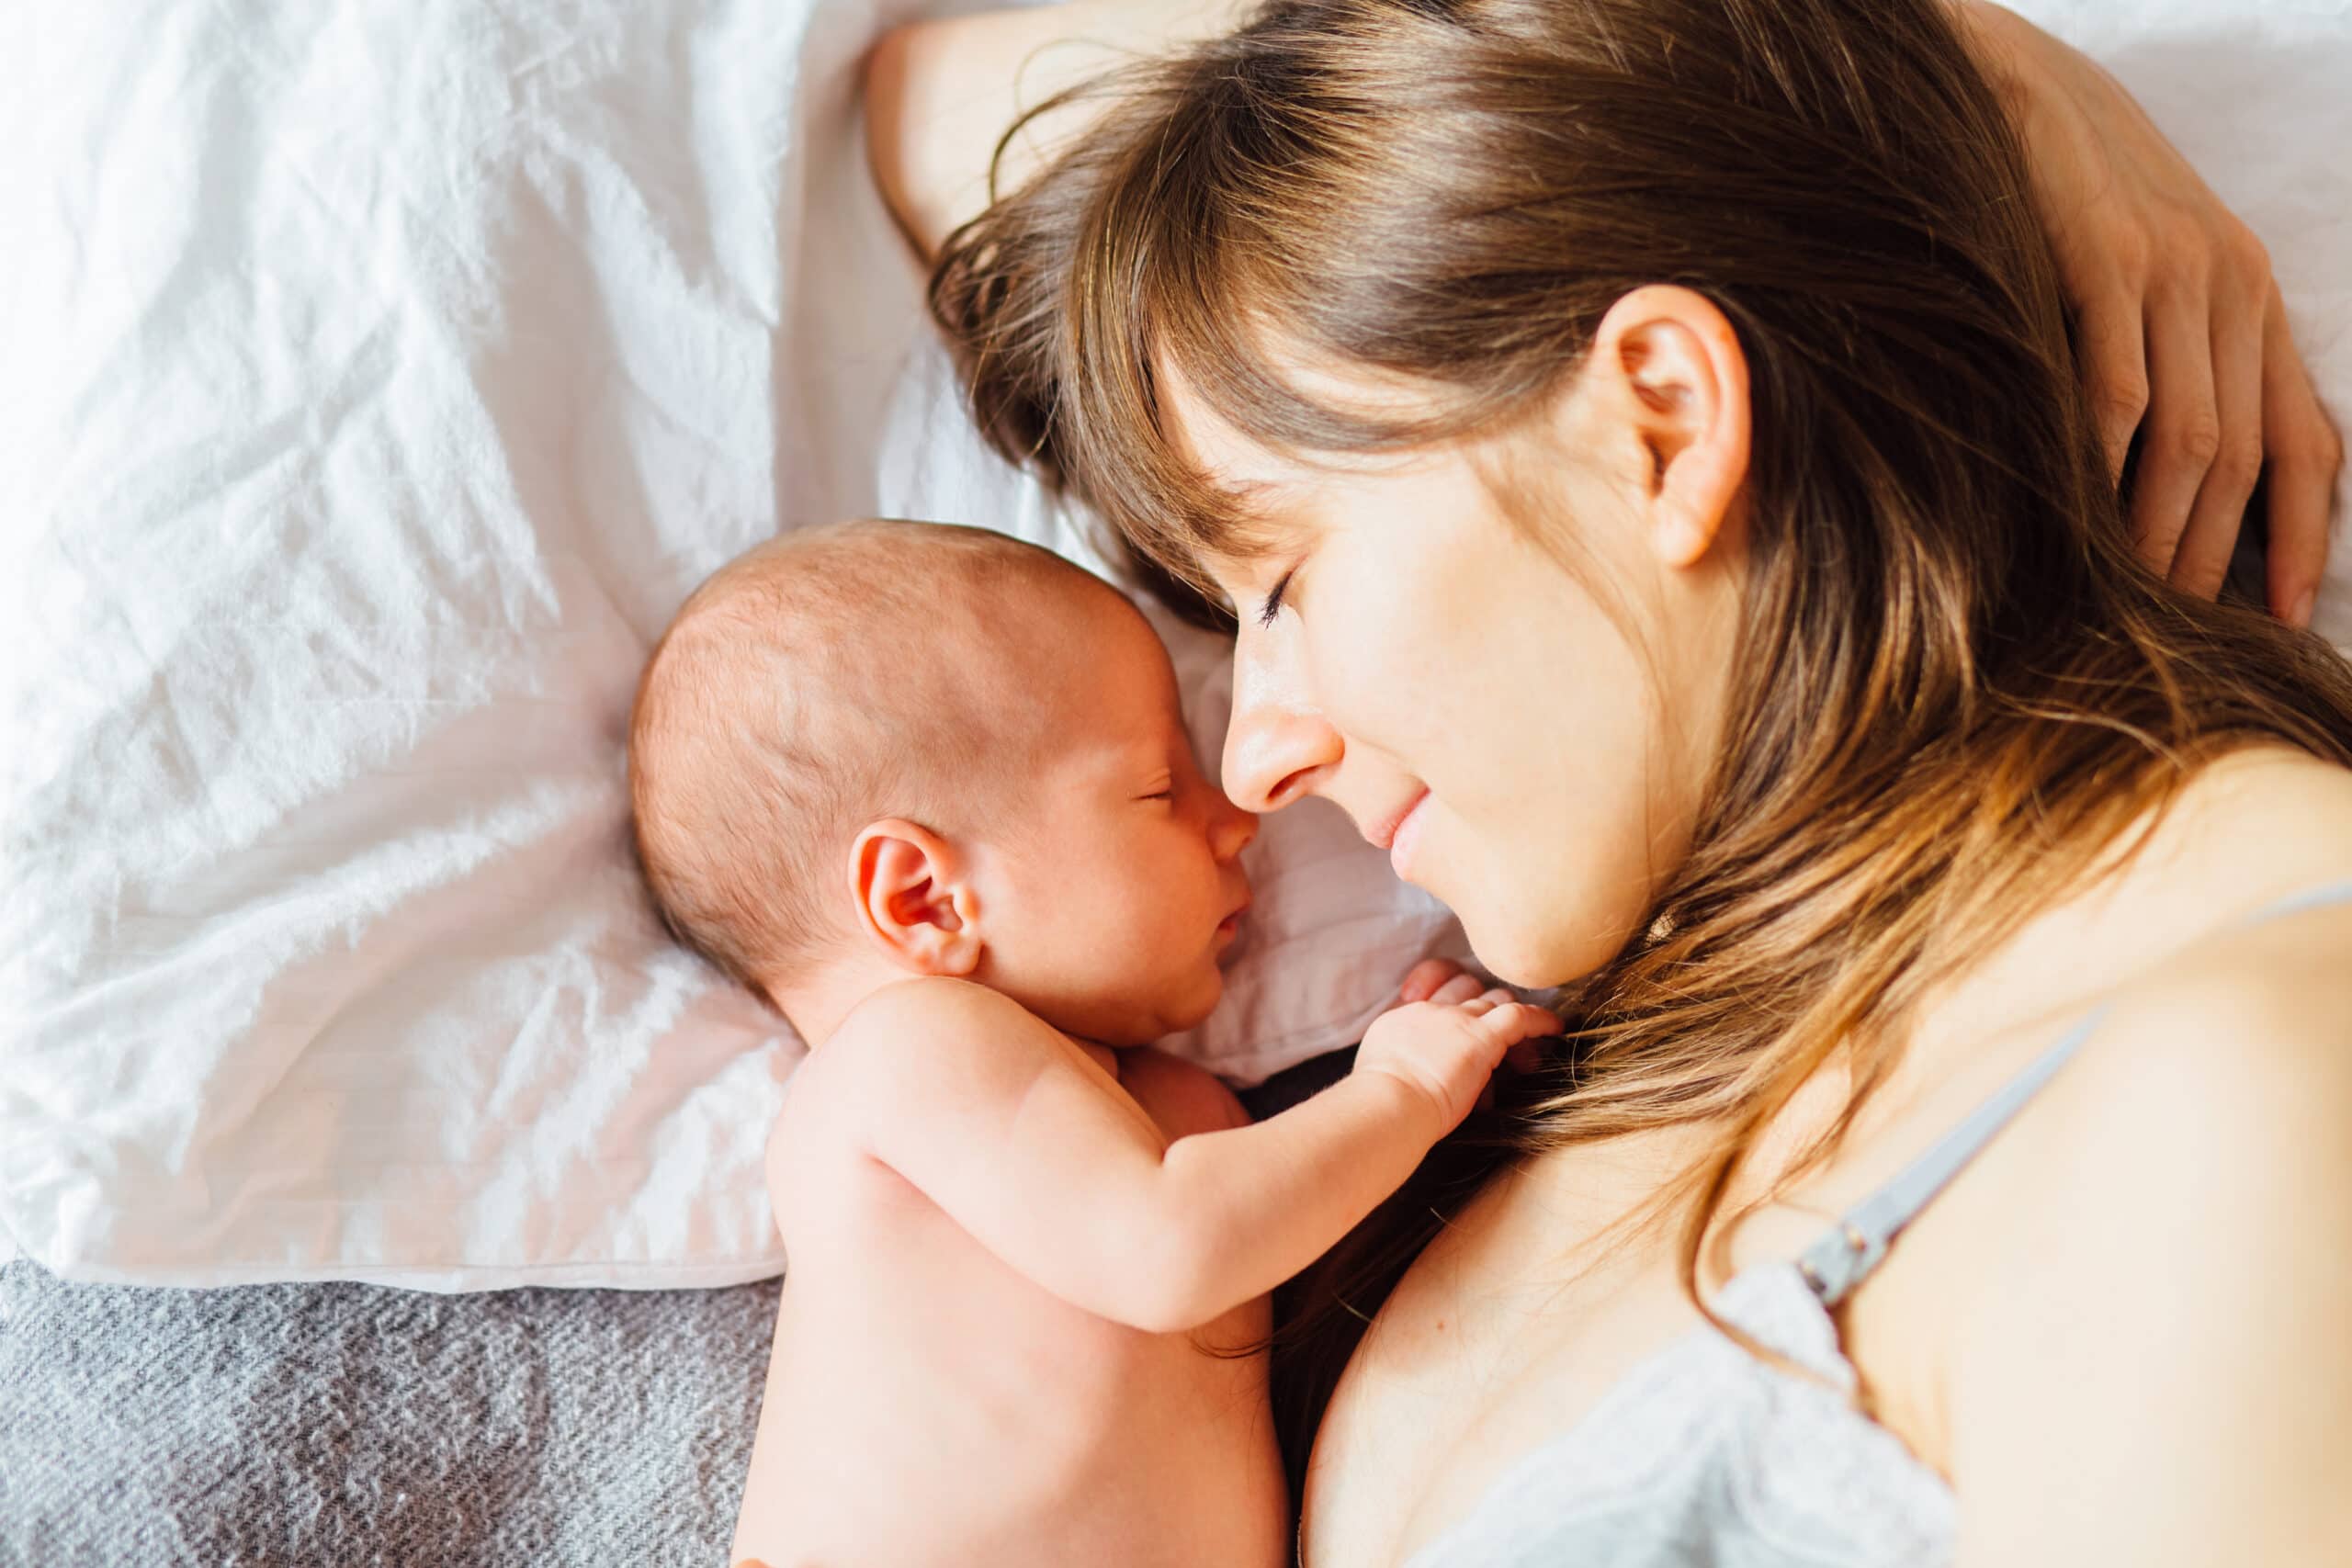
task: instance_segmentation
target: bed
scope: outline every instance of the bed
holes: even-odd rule
[[[920,317],[920,282],[863,178],[854,66],[879,29],[934,6],[876,0],[473,6],[218,4],[17,8],[0,25],[16,85],[0,102],[0,192],[18,226],[0,269],[0,1564],[711,1562],[723,1552],[747,1456],[779,1270],[758,1156],[797,1045],[783,1024],[661,938],[626,852],[618,738],[636,667],[678,601],[711,568],[778,528],[872,513],[1002,527],[1118,576],[1088,525],[981,449]],[[2334,156],[2352,130],[2352,18],[2317,3],[2246,17],[2212,0],[2026,6],[2109,65],[2269,243],[2301,342],[2339,415],[2352,415],[2352,173]],[[1327,812],[1270,818],[1250,865],[1260,902],[1220,1013],[1176,1045],[1274,1104],[1315,1080],[1419,955],[1460,950],[1458,930]],[[1164,621],[1204,750],[1223,728],[1221,650]],[[2319,625],[2352,644],[2352,562],[2336,561]]]

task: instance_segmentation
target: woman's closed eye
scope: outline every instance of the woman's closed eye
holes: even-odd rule
[[[1285,571],[1265,598],[1258,617],[1261,627],[1271,627],[1282,607],[1283,596],[1299,569],[1294,565],[1289,570]]]

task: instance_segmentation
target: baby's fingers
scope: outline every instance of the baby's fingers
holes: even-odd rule
[[[1458,973],[1446,979],[1430,993],[1428,999],[1437,1005],[1476,1006],[1498,994],[1488,989],[1486,982],[1477,976],[1466,973]]]
[[[1432,998],[1441,987],[1463,974],[1463,966],[1451,959],[1430,958],[1419,962],[1408,973],[1399,988],[1399,1001],[1406,1004]]]
[[[1565,1025],[1559,1017],[1547,1010],[1517,999],[1508,989],[1496,987],[1463,1005],[1477,1018],[1480,1028],[1500,1046],[1509,1046],[1525,1040],[1564,1032]]]

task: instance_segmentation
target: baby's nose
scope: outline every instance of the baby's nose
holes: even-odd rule
[[[1211,786],[1215,797],[1211,835],[1213,852],[1219,861],[1230,861],[1238,855],[1257,836],[1260,822],[1256,816],[1240,808],[1221,792]]]

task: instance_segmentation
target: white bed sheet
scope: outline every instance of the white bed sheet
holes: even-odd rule
[[[853,63],[874,31],[916,8],[869,0],[462,5],[22,6],[0,15],[0,206],[17,224],[0,258],[0,1239],[68,1277],[187,1283],[349,1277],[430,1289],[729,1283],[779,1268],[758,1162],[791,1044],[774,1019],[660,939],[625,851],[620,729],[641,655],[694,581],[775,528],[876,511],[989,524],[1084,554],[1070,522],[977,443],[922,330],[915,279],[865,185],[854,136]],[[2271,243],[2301,340],[2339,410],[2352,411],[2352,28],[2342,10],[2104,0],[2038,12],[2107,60]],[[1458,938],[1329,811],[1272,818],[1255,856],[1260,917],[1235,960],[1232,1003],[1183,1046],[1241,1081],[1355,1035],[1409,959]],[[1208,755],[1223,719],[1217,649],[1173,637]],[[2352,568],[2336,564],[2323,626],[2352,641]]]
[[[6,905],[0,941],[0,1232],[67,1277],[201,1283],[346,1276],[442,1290],[541,1283],[672,1286],[743,1280],[778,1269],[760,1156],[795,1043],[777,1021],[661,938],[627,852],[620,737],[634,678],[650,641],[701,576],[776,528],[877,512],[987,524],[1075,549],[1078,534],[1031,484],[987,456],[955,403],[920,312],[919,281],[862,175],[853,67],[874,33],[913,7],[855,4],[239,4],[17,8],[0,27],[15,82],[0,125],[6,209],[27,220],[6,253],[5,457],[6,609]],[[1330,816],[1296,815],[1251,850],[1261,917],[1234,952],[1232,1004],[1178,1045],[1241,1082],[1353,1037],[1405,967],[1453,927]],[[1223,722],[1214,639],[1176,638],[1209,756]]]

